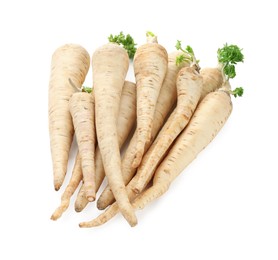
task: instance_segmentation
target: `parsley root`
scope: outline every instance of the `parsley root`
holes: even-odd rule
[[[216,136],[229,118],[233,108],[231,94],[235,97],[242,96],[244,91],[242,87],[231,89],[230,81],[236,76],[236,65],[245,60],[242,51],[237,45],[226,44],[217,50],[217,67],[201,69],[191,46],[183,47],[180,40],[176,44],[176,51],[168,55],[166,49],[157,42],[157,37],[151,32],[147,32],[147,43],[137,47],[131,35],[121,34],[108,36],[109,42],[95,50],[92,56],[93,89],[81,87],[84,81],[90,65],[90,57],[83,47],[73,44],[67,44],[57,49],[52,56],[48,95],[49,131],[55,190],[59,190],[64,181],[67,170],[68,159],[74,132],[75,132],[78,149],[71,177],[60,199],[60,203],[51,216],[51,220],[58,220],[68,208],[73,194],[80,187],[74,206],[76,212],[82,211],[88,203],[96,199],[96,195],[105,177],[108,183],[97,200],[97,209],[107,209],[94,219],[78,224],[82,228],[96,227],[105,223],[120,212],[131,227],[137,224],[136,210],[143,208],[154,200],[166,193],[172,183]],[[132,58],[136,84],[125,80]]]
[[[167,65],[168,57],[166,49],[164,47],[157,43],[157,37],[150,32],[147,32],[147,43],[139,47],[136,52],[134,58],[134,69],[136,81],[137,91],[137,142],[136,155],[132,167],[136,169],[140,163],[145,150],[145,145],[150,141],[156,104],[167,70]]]
[[[81,161],[84,185],[86,197],[89,201],[94,201],[96,195],[95,178],[95,148],[96,140],[95,127],[94,104],[94,99],[92,94],[83,91],[78,93],[74,93],[71,98],[69,104],[74,126]]]
[[[96,130],[98,143],[107,179],[118,204],[121,212],[131,226],[136,225],[137,221],[134,211],[130,203],[127,195],[125,185],[122,176],[120,151],[117,134],[117,120],[120,104],[120,100],[122,89],[129,65],[129,59],[126,50],[117,44],[113,43],[109,43],[102,46],[95,51],[92,58],[93,70],[93,82],[95,99]]]
[[[52,56],[51,69],[51,74],[49,84],[49,108],[48,112],[49,116],[49,130],[51,151],[53,166],[54,184],[55,190],[59,190],[64,180],[66,174],[69,152],[73,138],[74,129],[69,109],[69,100],[75,91],[75,90],[70,84],[68,80],[70,78],[76,86],[81,86],[84,81],[90,65],[90,58],[88,52],[81,46],[73,44],[67,44],[57,49]]]

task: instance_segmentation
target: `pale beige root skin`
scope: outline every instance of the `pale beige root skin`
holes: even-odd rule
[[[119,115],[117,121],[117,128],[119,145],[121,148],[134,126],[136,121],[136,84],[132,82],[129,81],[125,81],[123,88],[120,102]]]
[[[142,209],[149,203],[162,195],[166,192],[173,181],[196,157],[215,137],[227,120],[232,110],[232,104],[229,95],[221,91],[217,91],[207,95],[198,107],[188,126],[177,139],[174,145],[155,173],[153,181],[153,186],[142,193],[134,200],[133,205],[136,209]]]
[[[72,116],[76,138],[78,146],[79,154],[81,158],[82,171],[83,177],[85,194],[88,201],[94,201],[96,196],[95,177],[95,151],[96,139],[95,126],[94,103],[94,99],[93,95],[85,92],[81,92],[73,94],[69,102],[70,112]]]
[[[134,188],[137,193],[140,193],[145,185],[146,181],[152,176],[160,162],[161,161],[173,142],[186,126],[194,112],[199,101],[201,94],[203,85],[203,81],[202,77],[196,69],[195,66],[184,68],[179,71],[177,78],[177,106],[176,108],[166,123],[167,127],[164,127],[160,132],[158,136],[152,146],[145,155],[141,164],[137,171],[137,182],[135,188]]]
[[[136,81],[137,91],[137,140],[136,155],[132,167],[136,168],[140,163],[145,150],[145,146],[150,142],[156,105],[160,90],[167,72],[168,55],[165,48],[157,43],[146,43],[138,48],[134,57],[134,69]]]
[[[229,95],[221,90],[209,94],[208,94],[198,106],[189,124],[188,125],[175,142],[169,153],[160,165],[156,172],[153,187],[138,197],[137,202],[135,199],[133,204],[134,208],[142,208],[152,200],[166,192],[170,184],[196,157],[215,137],[227,120],[232,110],[232,103]],[[92,227],[104,224],[119,212],[117,203],[113,203],[106,211],[90,222],[84,222],[80,223],[80,227]],[[136,198],[136,193],[132,192],[132,187],[136,182],[136,175],[128,185],[128,191],[131,201]],[[146,185],[151,180],[147,180]]]
[[[50,81],[49,82],[49,98],[48,102],[49,126],[50,143],[53,167],[54,183],[55,190],[59,190],[64,180],[66,173],[69,153],[73,137],[74,130],[71,116],[69,110],[69,100],[74,92],[77,91],[69,84],[69,77],[76,86],[81,86],[84,81],[90,65],[90,57],[87,51],[81,46],[73,44],[67,44],[57,49],[52,56]]]
[[[61,217],[64,212],[66,211],[69,206],[71,197],[74,193],[82,179],[83,175],[82,176],[81,162],[80,157],[81,156],[77,155],[74,167],[70,181],[61,197],[61,201],[60,205],[54,212],[51,217],[52,220],[56,220]]]
[[[147,150],[156,136],[159,131],[164,123],[165,119],[170,112],[176,101],[177,97],[176,82],[176,78],[179,71],[182,67],[187,67],[190,65],[188,63],[184,63],[181,67],[176,67],[176,57],[183,53],[179,51],[176,51],[169,54],[168,59],[168,67],[166,75],[160,91],[155,110],[155,112],[151,134],[151,142],[147,143],[145,149]],[[137,137],[137,133],[135,132],[130,142],[122,160],[122,172],[125,185],[129,182],[134,175],[137,170],[131,166],[135,158],[136,152]],[[102,210],[115,201],[113,194],[108,185],[102,193],[99,198],[97,202],[97,207]]]
[[[129,59],[127,53],[123,48],[116,44],[109,43],[101,47],[94,52],[92,60],[93,68],[93,81],[95,97],[95,105],[96,125],[97,137],[105,172],[106,177],[121,211],[122,214],[131,226],[135,226],[137,223],[137,219],[131,204],[130,204],[123,179],[121,169],[121,161],[120,150],[117,131],[117,121],[120,104],[121,93],[129,64]]]
[[[216,90],[220,88],[223,84],[223,77],[220,69],[218,68],[203,68],[205,69],[201,69],[200,74],[202,75],[203,79],[203,87],[201,96],[200,100],[202,100],[207,94]]]
[[[102,175],[98,174],[100,173],[99,169],[103,169],[102,160],[99,148],[97,145],[95,152],[95,174],[96,176],[95,181],[96,192],[97,192],[103,180],[105,174],[103,170],[103,174]],[[87,198],[86,199],[85,186],[82,184],[78,192],[74,207],[76,212],[80,212],[86,207],[89,202]],[[82,170],[80,166],[80,170],[82,177]],[[81,165],[81,160],[80,163]]]
[[[136,121],[136,86],[133,82],[125,81],[122,92],[121,96],[119,113],[117,123],[117,131],[118,135],[119,147],[122,147],[128,136],[132,130]],[[105,176],[105,173],[102,161],[100,151],[97,146],[95,159],[96,163],[96,190],[97,192]],[[83,185],[82,185],[77,196],[75,204],[75,211],[80,212],[85,208],[88,203],[84,193],[84,189]]]

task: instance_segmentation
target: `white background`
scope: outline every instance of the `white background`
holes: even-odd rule
[[[242,259],[278,259],[278,220],[277,111],[277,45],[277,17],[275,1],[202,1],[147,1],[143,0],[137,1],[70,1],[10,1],[0,1],[0,81],[1,89],[0,100],[1,137],[0,237],[1,241],[0,259],[7,259],[160,259],[217,260]],[[158,35],[159,42],[165,46],[169,52],[173,50],[177,39],[193,47],[202,67],[216,66],[216,50],[226,42],[237,44],[244,49],[245,62],[237,67],[238,77],[231,82],[234,87],[245,86],[244,98],[233,99],[234,109],[230,119],[216,138],[176,180],[165,195],[137,214],[139,223],[135,228],[130,228],[121,215],[101,227],[89,229],[80,229],[77,223],[95,217],[99,214],[93,202],[83,213],[74,213],[73,204],[57,223],[50,220],[50,215],[59,203],[61,191],[55,192],[53,188],[48,129],[47,100],[51,55],[57,47],[66,43],[80,43],[92,54],[95,48],[105,43],[110,32],[117,35],[121,30],[132,35],[140,46],[144,42],[145,30],[150,30]],[[91,69],[84,85],[92,85]],[[71,170],[75,148],[68,166]],[[132,70],[127,77],[133,80]]]

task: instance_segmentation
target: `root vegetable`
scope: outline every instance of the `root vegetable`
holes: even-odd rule
[[[137,91],[137,140],[136,155],[132,167],[137,168],[140,163],[145,150],[145,146],[151,139],[151,133],[153,125],[154,115],[157,101],[167,70],[167,65],[168,57],[167,52],[164,47],[158,44],[156,36],[150,32],[147,32],[147,43],[139,47],[136,52],[134,58],[134,69],[136,81]]]
[[[67,44],[57,49],[52,56],[51,69],[51,73],[49,85],[49,107],[48,111],[49,115],[49,130],[51,151],[53,167],[54,183],[55,190],[59,190],[64,180],[66,174],[69,152],[73,138],[74,130],[71,117],[69,110],[69,100],[75,91],[73,87],[68,83],[68,78],[71,78],[74,84],[78,86],[82,85],[89,68],[90,63],[90,59],[89,55],[85,49],[79,45],[71,44]]]
[[[95,97],[95,105],[96,127],[98,143],[107,179],[118,204],[121,212],[131,226],[137,225],[137,219],[128,198],[121,170],[121,162],[120,151],[117,133],[117,120],[120,104],[120,100],[122,89],[129,65],[129,58],[126,50],[121,47],[117,44],[109,43],[99,48],[94,52],[92,60],[93,66],[93,82]]]
[[[95,177],[95,151],[96,139],[95,126],[94,103],[94,98],[92,94],[85,91],[73,94],[69,102],[70,112],[72,116],[78,147],[81,160],[82,169],[85,193],[88,201],[94,201],[96,196]]]

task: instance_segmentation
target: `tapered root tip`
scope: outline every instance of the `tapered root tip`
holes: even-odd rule
[[[54,221],[55,221],[61,217],[64,211],[59,206],[59,209],[58,207],[52,215],[50,219]]]
[[[78,207],[75,207],[75,211],[78,213],[82,211],[82,209]]]
[[[134,211],[133,207],[131,205],[132,209],[133,210],[126,210],[122,211],[122,213],[124,217],[127,221],[131,227],[133,227],[137,225],[137,218]]]
[[[135,227],[138,223],[137,218],[135,221],[131,222],[129,222],[129,223],[131,227]]]
[[[86,227],[86,222],[81,222],[80,224],[79,222],[79,227],[82,228],[88,227],[87,225]]]
[[[51,220],[55,221],[59,218],[53,214],[50,218]]]
[[[85,195],[85,194],[79,197],[79,193],[78,196],[74,204],[74,208],[76,212],[80,212],[84,209],[87,204],[88,203],[86,198]]]
[[[76,212],[78,213],[82,211],[85,207],[87,204],[85,205],[81,203],[75,203],[75,206],[74,207]]]
[[[101,210],[105,209],[106,208],[112,204],[115,200],[115,199],[112,192],[110,188],[109,189],[105,189],[99,197],[97,201],[97,208]]]
[[[54,187],[55,191],[58,191],[61,187],[63,183],[63,180],[65,179],[55,179],[54,182]]]
[[[82,228],[88,228],[100,226],[102,223],[100,223],[94,220],[87,222],[83,222],[79,223],[79,227]]]
[[[97,203],[97,208],[100,210],[104,210],[107,206],[106,207],[105,202],[104,204],[102,200],[98,200]]]

